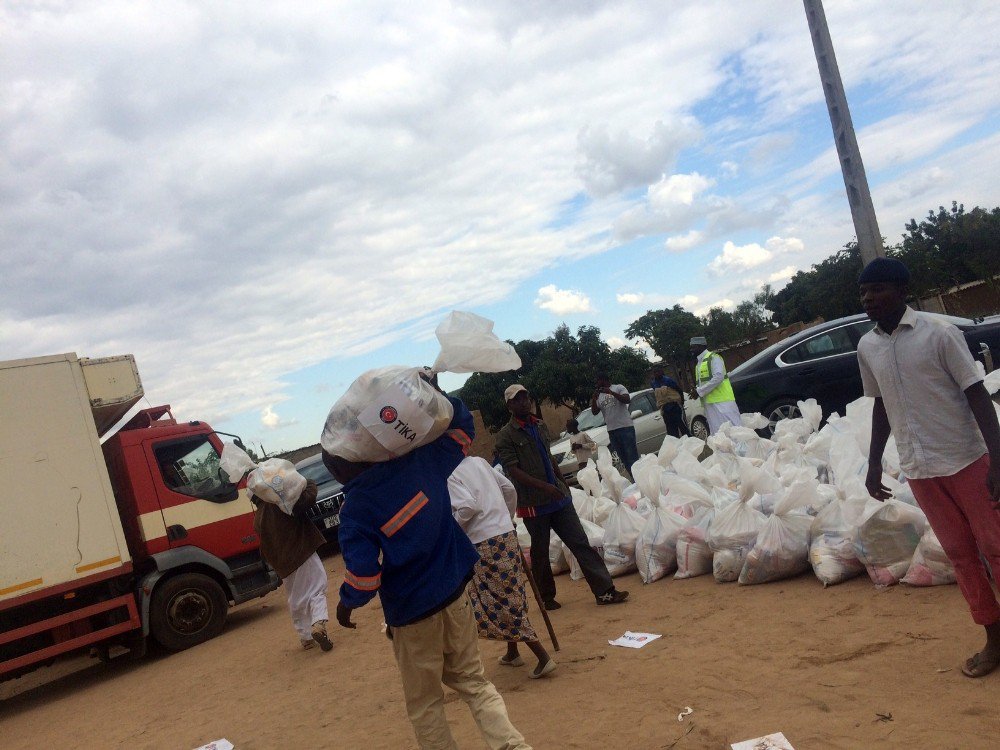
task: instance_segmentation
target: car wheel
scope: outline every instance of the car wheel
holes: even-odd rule
[[[201,573],[182,573],[166,580],[154,589],[150,607],[150,631],[154,639],[165,648],[174,651],[182,650],[213,638],[222,631],[227,616],[228,604],[223,588],[211,578]]]
[[[785,399],[773,402],[764,413],[768,420],[768,432],[773,435],[778,422],[784,419],[798,418],[801,417],[801,413],[797,405],[797,401],[792,399]]]
[[[691,435],[704,441],[709,437],[709,427],[707,421],[704,417],[698,416],[691,420],[690,429]]]

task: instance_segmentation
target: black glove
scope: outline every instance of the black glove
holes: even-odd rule
[[[342,602],[338,602],[336,610],[336,619],[341,626],[345,628],[356,629],[356,624],[351,621],[351,615],[352,609],[345,606]]]

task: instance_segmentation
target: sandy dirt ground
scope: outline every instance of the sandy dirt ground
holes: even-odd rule
[[[1000,672],[979,681],[963,677],[959,663],[979,647],[982,630],[973,625],[957,587],[876,590],[865,577],[825,590],[810,574],[785,582],[749,587],[717,583],[710,576],[642,585],[635,574],[617,579],[618,586],[632,591],[631,603],[597,608],[583,582],[557,577],[562,609],[551,614],[562,648],[557,671],[549,678],[528,681],[526,670],[498,666],[502,644],[480,641],[486,671],[506,700],[513,721],[535,748],[728,748],[730,743],[782,730],[797,750],[880,748],[996,748],[1000,742]],[[355,613],[356,632],[333,627],[334,651],[300,650],[280,590],[232,610],[224,635],[189,651],[108,665],[79,660],[0,685],[0,747],[9,750],[45,748],[110,748],[187,750],[224,736],[239,750],[414,747],[391,650],[381,631],[381,611],[376,602]],[[465,706],[453,693],[446,693],[446,712],[460,748],[485,747]],[[626,630],[662,633],[663,637],[638,651],[607,645]],[[326,556],[332,603],[343,572],[340,556]],[[679,723],[678,714],[688,706],[694,711]],[[544,624],[536,610],[532,617],[540,632]]]

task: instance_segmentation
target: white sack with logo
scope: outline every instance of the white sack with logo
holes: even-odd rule
[[[306,485],[306,479],[296,471],[293,464],[286,460],[274,458],[255,464],[245,451],[232,443],[226,442],[220,460],[220,466],[233,484],[239,483],[243,476],[247,474],[247,489],[259,500],[275,505],[285,513],[291,515],[294,506]]]

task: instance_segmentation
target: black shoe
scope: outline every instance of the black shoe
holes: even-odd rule
[[[601,605],[616,604],[625,602],[628,598],[629,594],[627,591],[619,591],[613,587],[607,592],[600,596],[596,597],[596,604]]]
[[[561,608],[561,604],[553,599],[543,602],[544,609],[550,611],[557,610]]]

